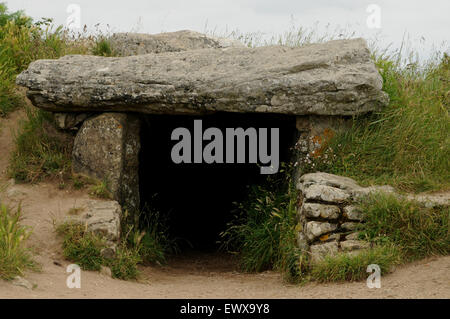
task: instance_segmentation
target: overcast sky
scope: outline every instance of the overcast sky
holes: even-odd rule
[[[448,50],[450,41],[450,0],[311,0],[119,0],[1,0],[6,1],[11,10],[24,9],[25,13],[36,19],[43,17],[52,17],[56,23],[65,25],[70,14],[67,10],[70,4],[77,4],[81,10],[80,15],[81,25],[87,25],[89,29],[99,22],[103,30],[109,25],[112,32],[126,31],[134,31],[150,33],[188,29],[202,32],[206,30],[221,34],[238,29],[241,33],[260,32],[265,36],[277,35],[299,26],[318,29],[319,33],[324,31],[329,23],[328,31],[333,31],[337,28],[342,28],[348,31],[355,31],[357,35],[372,39],[377,36],[380,47],[386,47],[390,42],[395,47],[399,47],[405,34],[409,35],[412,46],[427,56],[433,47]],[[366,12],[369,4],[376,4],[380,10],[380,25],[377,25],[377,11]],[[381,28],[369,28],[367,22],[368,16],[373,25]]]

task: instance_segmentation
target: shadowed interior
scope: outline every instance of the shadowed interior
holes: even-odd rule
[[[210,127],[220,128],[225,138],[225,128],[259,128],[280,128],[279,149],[280,162],[288,162],[296,132],[295,125],[295,117],[282,115],[266,114],[217,113],[210,115],[199,116],[165,115],[146,115],[141,130],[140,179],[141,203],[143,207],[147,205],[158,212],[168,224],[170,236],[177,239],[181,250],[190,249],[207,251],[217,249],[220,231],[225,230],[227,221],[232,217],[233,202],[245,200],[247,192],[247,185],[255,184],[263,182],[267,175],[261,175],[258,164],[249,164],[247,159],[245,164],[230,163],[216,164],[197,163],[185,164],[175,164],[171,158],[172,147],[179,141],[171,141],[171,135],[173,130],[179,127],[185,127],[190,131],[193,139],[194,125],[194,120],[202,119],[203,131]],[[270,155],[270,133],[268,139]],[[203,147],[210,142],[203,141]]]

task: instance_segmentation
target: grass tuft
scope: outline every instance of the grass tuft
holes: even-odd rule
[[[366,217],[366,221],[363,225],[360,235],[365,240],[379,244],[389,243],[395,245],[401,249],[405,261],[411,261],[435,255],[448,255],[450,252],[450,207],[440,207],[426,208],[422,204],[404,199],[400,199],[391,194],[378,193],[367,197],[361,201],[360,206]]]
[[[21,122],[16,138],[16,147],[12,155],[9,170],[10,176],[19,182],[26,182],[31,183],[36,182],[47,176],[63,176],[69,172],[70,164],[70,156],[71,150],[69,144],[65,141],[49,135],[44,127],[52,124],[52,118],[50,113],[34,108],[26,108],[27,118]]]
[[[10,280],[19,275],[23,275],[23,273],[26,269],[37,270],[38,265],[33,261],[31,251],[23,245],[31,233],[26,227],[19,225],[21,214],[20,206],[14,214],[4,205],[0,205],[0,279]]]
[[[310,275],[313,280],[320,282],[353,281],[359,281],[368,278],[367,265],[376,264],[380,267],[382,275],[389,273],[393,268],[393,267],[401,263],[401,253],[399,249],[394,246],[383,245],[385,246],[376,247],[371,249],[365,250],[353,255],[346,253],[341,253],[335,256],[327,256],[323,260],[316,263],[311,267]]]

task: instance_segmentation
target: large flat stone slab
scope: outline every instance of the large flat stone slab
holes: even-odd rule
[[[66,56],[56,60],[39,60],[30,64],[29,68],[17,77],[17,84],[28,88],[27,94],[35,106],[55,112],[71,112],[106,111],[172,114],[200,114],[219,111],[236,112],[263,112],[299,115],[352,115],[378,110],[388,102],[387,94],[382,91],[382,79],[371,58],[366,42],[362,39],[332,41],[321,44],[314,44],[296,48],[273,46],[255,48],[237,47],[200,49],[177,52],[167,52],[115,58],[76,55]]]

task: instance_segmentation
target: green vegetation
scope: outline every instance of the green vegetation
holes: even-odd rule
[[[123,226],[121,243],[119,243],[113,258],[107,258],[102,255],[102,250],[108,247],[108,243],[101,236],[88,231],[87,232],[86,225],[75,223],[64,223],[56,227],[57,232],[63,239],[63,254],[65,258],[79,265],[82,269],[87,270],[99,271],[102,266],[110,267],[113,278],[126,280],[137,279],[140,273],[138,269],[138,264],[144,264],[155,263],[160,265],[166,262],[165,257],[167,253],[176,252],[176,247],[175,242],[167,238],[166,231],[157,215],[147,214],[145,231],[136,230],[134,226],[126,223],[122,223]],[[72,208],[69,212],[70,215],[75,215],[79,213],[80,208]],[[128,212],[125,211],[123,218],[127,219]]]
[[[24,245],[31,232],[25,227],[19,224],[21,213],[20,206],[14,214],[4,205],[0,205],[0,278],[3,279],[10,280],[19,275],[23,275],[23,273],[26,269],[37,270],[39,266],[33,261],[31,251]]]
[[[398,198],[391,194],[384,194],[380,193],[367,197],[361,201],[361,209],[365,212],[367,221],[363,225],[361,231],[361,237],[366,240],[378,244],[393,244],[401,250],[403,261],[410,261],[423,258],[434,255],[448,255],[450,252],[450,207],[439,207],[427,208],[416,202]]]
[[[403,191],[423,191],[448,189],[450,178],[450,120],[448,113],[450,103],[450,61],[449,56],[445,55],[440,62],[421,67],[416,65],[403,68],[391,58],[379,57],[376,62],[384,81],[384,90],[389,94],[391,101],[388,107],[375,114],[354,119],[352,129],[333,138],[323,150],[323,156],[316,161],[315,169],[354,178],[363,184],[389,184]],[[332,161],[324,161],[325,156]]]
[[[234,218],[223,233],[223,248],[238,254],[242,271],[257,272],[269,269],[279,270],[287,281],[294,282],[313,280],[321,282],[350,280],[351,281],[360,280],[368,276],[366,270],[368,265],[375,264],[380,266],[382,273],[389,273],[396,265],[431,256],[450,254],[450,209],[446,207],[427,208],[419,203],[398,198],[391,194],[380,193],[368,196],[361,200],[359,204],[366,217],[359,230],[360,238],[371,243],[373,247],[357,254],[340,253],[315,263],[310,262],[308,254],[300,251],[296,245],[296,223],[295,216],[297,199],[293,190],[287,190],[286,182],[282,183],[272,181],[266,185],[251,188],[248,200],[239,204]]]
[[[366,213],[366,222],[361,225],[360,238],[375,244],[374,248],[355,255],[341,254],[327,258],[311,267],[309,275],[311,279],[323,282],[328,281],[361,280],[367,277],[366,267],[371,264],[376,264],[380,266],[382,274],[390,272],[394,266],[411,261],[425,258],[430,256],[445,255],[450,254],[450,207],[439,207],[427,208],[416,202],[398,198],[391,194],[378,193],[362,199],[360,203],[361,210]]]
[[[103,37],[99,37],[95,43],[94,48],[93,46],[92,52],[94,55],[101,56],[110,57],[117,56],[116,52],[112,49],[109,40]]]
[[[249,187],[249,197],[245,202],[237,204],[233,220],[227,225],[227,229],[220,235],[223,239],[222,248],[238,254],[242,271],[257,272],[272,269],[277,269],[281,271],[286,279],[292,281],[298,276],[299,270],[298,260],[301,256],[296,244],[295,220],[297,201],[297,194],[292,184],[283,179],[277,179],[269,178],[266,185],[255,186]]]
[[[71,261],[75,262],[84,270],[94,270],[99,271],[105,262],[105,261],[101,254],[102,249],[106,248],[106,242],[98,236],[92,233],[87,231],[84,225],[78,224],[65,223],[57,227],[57,233],[63,236],[63,245],[62,243],[64,257]]]
[[[389,273],[392,269],[393,266],[400,264],[401,258],[398,248],[392,245],[383,245],[366,250],[354,255],[350,255],[345,253],[341,253],[335,256],[329,256],[311,266],[309,274],[303,274],[303,276],[309,276],[310,279],[320,282],[349,281],[357,281],[365,279],[368,277],[367,266],[373,264],[377,264],[380,268],[382,274]]]
[[[56,134],[50,134],[52,126],[52,117],[50,113],[36,109],[26,108],[27,118],[20,125],[16,138],[16,148],[12,155],[9,170],[10,175],[17,181],[33,183],[44,177],[53,176],[63,176],[68,174],[70,170],[70,156],[71,152],[70,145],[65,139]]]
[[[106,241],[100,236],[88,231],[85,225],[74,223],[63,223],[56,228],[58,234],[63,237],[63,254],[65,258],[79,265],[84,270],[88,270],[99,271],[103,265],[110,267],[113,278],[128,280],[137,278],[139,274],[137,265],[140,261],[140,257],[136,249],[130,249],[121,244],[116,250],[114,258],[109,259],[102,256],[102,250],[108,247]]]
[[[138,225],[133,225],[129,222],[122,222],[123,227],[122,234],[126,234],[126,241],[128,246],[138,251],[144,264],[150,264],[155,263],[159,265],[166,264],[166,255],[177,253],[178,249],[176,241],[168,236],[168,229],[166,220],[163,219],[159,212],[147,205],[143,210],[136,214],[133,214],[139,221]],[[123,215],[123,220],[128,220],[128,211]]]
[[[105,180],[101,180],[103,181],[98,181],[95,185],[91,187],[90,192],[90,194],[99,198],[108,199],[112,198],[111,192],[110,192],[107,181]]]

